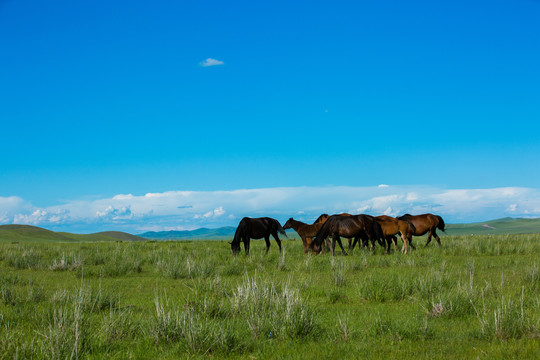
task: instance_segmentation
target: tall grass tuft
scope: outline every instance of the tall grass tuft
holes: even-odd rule
[[[180,313],[177,309],[169,309],[167,298],[164,299],[160,297],[156,290],[155,297],[155,317],[150,324],[150,333],[156,343],[161,341],[170,342],[181,339],[184,335],[182,324],[182,317]]]
[[[501,297],[500,302],[496,303],[493,309],[488,308],[484,303],[482,311],[477,311],[477,318],[480,324],[480,333],[482,337],[489,338],[495,338],[503,340],[512,339],[518,339],[529,335],[535,337],[540,336],[540,329],[531,320],[531,315],[524,305],[524,290],[519,303],[508,298]]]
[[[34,247],[28,247],[26,246],[21,249],[13,250],[9,251],[5,256],[7,260],[8,265],[13,267],[17,269],[39,269],[41,266],[41,253],[37,251]]]
[[[313,336],[317,333],[318,328],[314,319],[314,315],[296,290],[290,287],[290,280],[280,288],[276,288],[274,284],[264,283],[262,279],[245,275],[242,285],[238,286],[231,299],[233,310],[237,316],[243,317],[247,324],[253,338],[301,339]]]
[[[44,355],[49,358],[60,359],[77,359],[83,356],[88,350],[89,332],[89,313],[92,309],[87,306],[89,302],[87,298],[88,294],[82,286],[75,295],[67,297],[65,303],[54,305],[47,319],[47,327],[44,332],[40,333],[43,338],[42,349]]]

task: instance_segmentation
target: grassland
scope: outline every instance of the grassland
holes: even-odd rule
[[[162,358],[264,358],[445,359],[540,359],[540,275],[539,270],[540,234],[531,235],[445,236],[442,246],[421,247],[409,254],[394,253],[384,256],[380,247],[375,255],[361,248],[348,256],[305,256],[299,241],[284,240],[284,252],[280,255],[274,242],[268,255],[264,255],[264,242],[256,241],[251,245],[251,256],[232,257],[228,243],[221,241],[168,242],[0,242],[0,359],[27,358],[137,359]],[[416,239],[415,244],[422,245],[425,239]]]

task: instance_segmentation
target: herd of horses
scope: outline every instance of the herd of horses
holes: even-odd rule
[[[397,234],[402,239],[403,245],[401,251],[407,253],[409,245],[415,250],[415,247],[412,242],[412,236],[428,235],[425,247],[430,243],[433,236],[440,246],[440,237],[436,234],[437,229],[445,231],[445,224],[441,216],[430,214],[413,215],[407,214],[396,218],[385,215],[373,216],[364,214],[356,215],[344,213],[333,215],[323,214],[317,218],[313,224],[307,224],[290,218],[283,227],[277,220],[269,217],[255,218],[244,217],[240,222],[233,239],[230,243],[233,254],[237,255],[241,250],[241,242],[243,242],[246,254],[249,254],[250,244],[250,239],[265,239],[267,253],[270,247],[270,235],[274,238],[281,253],[281,242],[278,233],[286,236],[285,229],[292,229],[298,233],[302,240],[304,248],[304,253],[312,252],[318,255],[326,246],[334,256],[336,243],[339,245],[344,255],[348,254],[341,241],[341,237],[348,238],[348,251],[352,251],[357,243],[362,246],[369,246],[372,252],[377,242],[384,247],[386,253],[390,252],[391,244],[398,251]]]

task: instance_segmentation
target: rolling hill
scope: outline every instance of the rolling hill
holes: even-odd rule
[[[147,239],[123,232],[112,231],[102,232],[91,234],[75,234],[64,232],[56,232],[30,225],[0,225],[0,241],[9,241],[13,242],[30,241],[68,242],[75,242],[86,241],[90,242],[94,241],[146,241]]]
[[[540,233],[540,218],[527,219],[523,218],[512,218],[509,217],[483,222],[464,224],[451,224],[447,225],[446,235],[489,235],[516,234]]]

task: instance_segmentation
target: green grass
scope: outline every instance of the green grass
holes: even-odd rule
[[[112,358],[279,358],[456,359],[535,359],[540,357],[540,235],[444,236],[441,246],[421,247],[425,239],[416,239],[418,250],[406,255],[394,252],[385,256],[379,246],[375,255],[358,248],[349,256],[305,256],[300,241],[283,241],[284,253],[280,255],[274,242],[268,254],[264,255],[264,241],[253,241],[250,256],[233,257],[228,244],[222,241],[171,242],[50,242],[0,243],[0,359],[25,358],[72,358],[91,359]]]

